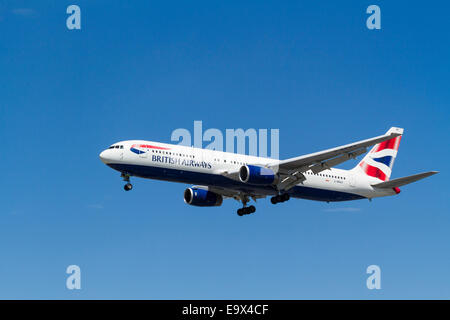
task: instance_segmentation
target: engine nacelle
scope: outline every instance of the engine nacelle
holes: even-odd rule
[[[256,185],[271,185],[277,182],[278,176],[270,169],[263,167],[256,166],[252,165],[245,165],[240,168],[239,173],[239,178],[241,182]]]
[[[184,200],[187,204],[195,206],[207,207],[216,206],[220,206],[223,201],[222,195],[203,189],[195,188],[187,188],[184,192]]]

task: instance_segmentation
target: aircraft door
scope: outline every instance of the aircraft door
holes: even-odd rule
[[[349,178],[349,186],[351,187],[355,187],[356,183],[356,180],[354,175],[352,174],[350,174],[348,178]]]
[[[197,162],[201,164],[202,165],[198,168],[204,169],[207,169],[207,163],[211,163],[212,161],[212,151],[211,151],[207,149],[203,149],[196,155],[196,159],[198,156]]]

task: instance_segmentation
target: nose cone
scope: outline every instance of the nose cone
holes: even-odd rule
[[[107,150],[103,150],[105,151],[102,151],[99,155],[100,160],[104,163],[106,164],[108,163]]]

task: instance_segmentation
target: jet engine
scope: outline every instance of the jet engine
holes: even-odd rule
[[[278,177],[271,169],[263,167],[251,165],[245,165],[240,168],[239,173],[239,178],[241,182],[256,185],[271,185],[277,182]]]
[[[184,200],[187,204],[195,206],[205,207],[220,206],[223,201],[222,195],[209,191],[209,190],[192,187],[188,188],[184,191]]]

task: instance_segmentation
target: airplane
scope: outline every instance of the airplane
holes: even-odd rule
[[[231,198],[243,203],[237,211],[238,216],[254,213],[256,209],[254,205],[247,206],[251,199],[255,201],[269,196],[272,204],[284,202],[292,198],[297,198],[329,202],[369,199],[400,194],[400,187],[438,173],[436,170],[390,180],[393,166],[404,129],[392,127],[383,135],[333,148],[284,160],[280,160],[192,147],[140,140],[129,140],[115,143],[100,153],[99,157],[103,163],[120,172],[125,184],[124,189],[129,192],[132,188],[130,177],[138,177],[190,184],[195,184],[185,189],[183,196],[186,204],[202,207],[222,206],[223,199]],[[369,147],[373,147],[369,151],[355,167],[349,170],[335,168],[335,166],[366,153]]]

